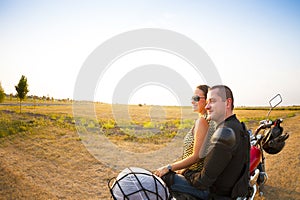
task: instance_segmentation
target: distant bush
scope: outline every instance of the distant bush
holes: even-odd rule
[[[155,128],[155,124],[154,123],[150,121],[151,122],[145,122],[143,125],[144,128]]]
[[[182,130],[183,129],[191,129],[193,126],[195,122],[194,120],[190,119],[185,119],[185,121],[184,119],[178,127],[178,129]]]
[[[116,124],[117,123],[113,120],[112,119],[108,120],[100,120],[99,122],[100,126],[104,129],[111,129],[115,128]]]

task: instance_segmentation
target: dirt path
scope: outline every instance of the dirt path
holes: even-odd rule
[[[265,189],[265,193],[266,199],[300,199],[300,152],[299,148],[300,136],[300,115],[292,118],[286,119],[282,125],[284,128],[284,132],[288,132],[290,135],[283,150],[279,153],[275,155],[266,155],[266,170],[268,174],[269,178],[266,184]]]
[[[110,195],[107,186],[107,182],[109,178],[116,176],[118,172],[109,168],[91,156],[79,139],[76,131],[71,131],[66,129],[51,127],[38,127],[38,134],[33,135],[29,133],[20,134],[0,139],[0,199],[110,199]],[[283,125],[287,131],[291,134],[283,151],[276,155],[266,155],[266,166],[269,177],[265,190],[265,197],[261,199],[300,199],[300,181],[299,183],[300,155],[298,145],[300,138],[300,116],[296,116],[285,120]]]
[[[1,142],[0,155],[0,199],[109,199],[109,194],[107,188],[107,181],[115,172],[106,167],[89,154],[74,132],[67,132],[61,133],[61,129],[56,130],[52,128],[52,132],[45,135],[46,130],[41,130],[39,135],[27,135],[17,136],[13,138],[7,138]]]

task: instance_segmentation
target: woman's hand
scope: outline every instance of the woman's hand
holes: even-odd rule
[[[170,171],[168,170],[167,166],[163,166],[163,167],[157,169],[154,173],[156,175],[160,177],[161,177]]]
[[[183,175],[186,170],[187,169],[180,169],[182,170],[177,170],[176,173],[178,174],[182,174]]]

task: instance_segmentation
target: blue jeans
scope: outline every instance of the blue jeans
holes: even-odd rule
[[[186,180],[184,176],[179,174],[175,174],[174,177],[174,182],[172,186],[171,185],[171,190],[177,192],[186,193],[198,198],[201,199],[205,200],[208,199],[209,193],[208,191],[204,190],[200,190],[194,187]]]

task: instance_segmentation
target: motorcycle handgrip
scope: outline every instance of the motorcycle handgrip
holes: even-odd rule
[[[260,124],[258,128],[256,129],[255,134],[255,135],[259,133],[260,131],[260,130],[264,129],[269,128],[273,125],[273,122],[270,120],[263,120],[259,122],[261,123]]]
[[[264,128],[264,124],[262,124],[255,130],[254,135],[256,135],[261,131],[259,130],[264,129],[263,126]]]

